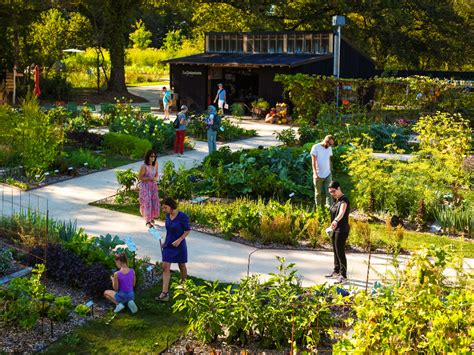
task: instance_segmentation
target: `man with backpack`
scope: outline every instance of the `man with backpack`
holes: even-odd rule
[[[174,151],[179,156],[183,155],[184,151],[184,144],[186,127],[189,122],[189,120],[186,115],[188,109],[186,105],[182,105],[181,110],[178,114],[173,124],[176,134],[175,138]]]
[[[211,104],[208,108],[208,116],[205,121],[207,129],[207,133],[208,145],[209,154],[217,150],[216,145],[217,133],[221,128],[221,117],[217,113],[216,108]]]

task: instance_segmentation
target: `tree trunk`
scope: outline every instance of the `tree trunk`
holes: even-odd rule
[[[121,38],[116,38],[118,41],[111,41],[109,47],[111,64],[111,68],[110,77],[108,82],[108,86],[107,90],[116,92],[121,93],[128,93],[128,91],[125,82],[125,71],[124,67],[125,63],[125,51],[124,40]],[[120,34],[114,37],[120,37],[122,35]]]

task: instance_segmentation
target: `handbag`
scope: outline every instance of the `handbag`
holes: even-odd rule
[[[226,102],[224,105],[224,109],[229,109],[229,106]]]

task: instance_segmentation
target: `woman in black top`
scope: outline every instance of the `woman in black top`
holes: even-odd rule
[[[345,252],[345,244],[349,234],[349,218],[350,208],[349,199],[342,192],[339,182],[333,180],[329,185],[328,191],[335,201],[330,208],[331,220],[331,227],[333,231],[331,235],[332,242],[334,253],[334,270],[331,274],[326,276],[329,278],[338,278],[339,283],[347,282],[347,262]]]

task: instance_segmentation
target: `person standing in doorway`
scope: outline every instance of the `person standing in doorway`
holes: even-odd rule
[[[217,150],[216,145],[217,133],[218,132],[213,129],[214,122],[217,117],[217,112],[215,106],[211,105],[209,105],[208,110],[208,116],[206,120],[205,121],[207,129],[208,150],[210,154]]]
[[[171,92],[165,87],[162,88],[163,98],[164,115],[164,119],[167,120],[170,118],[169,115],[169,109],[171,98]]]
[[[179,112],[177,116],[177,120],[179,121],[179,126],[175,129],[176,135],[175,137],[174,152],[178,154],[179,155],[183,155],[184,153],[184,144],[186,128],[189,121],[186,114],[188,110],[187,106],[183,105],[181,107],[181,111]]]
[[[335,141],[333,135],[327,135],[322,142],[313,145],[311,152],[312,161],[313,179],[315,191],[315,205],[322,207],[325,205],[328,207],[332,205],[332,199],[328,194],[328,186],[332,179],[331,170],[332,147]]]
[[[224,110],[224,107],[226,103],[226,91],[222,83],[219,83],[218,86],[218,90],[215,98],[214,103],[217,103],[219,111],[220,110],[223,114]]]
[[[334,269],[332,273],[325,276],[328,278],[338,278],[337,283],[345,283],[347,280],[347,262],[345,252],[345,246],[350,230],[349,221],[350,205],[348,197],[344,195],[341,189],[340,183],[336,181],[331,181],[328,188],[328,192],[333,196],[335,201],[330,208],[331,221],[331,238],[334,254]]]

